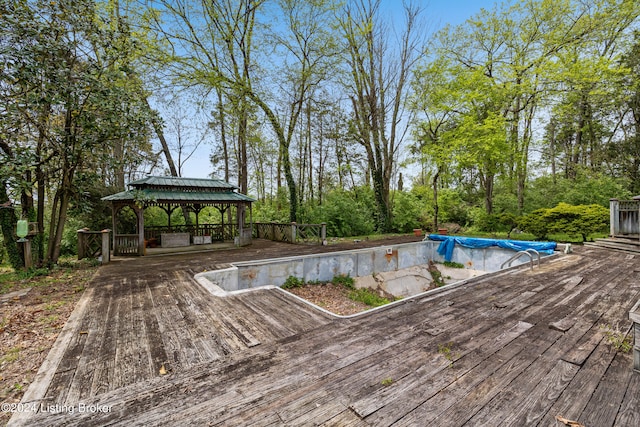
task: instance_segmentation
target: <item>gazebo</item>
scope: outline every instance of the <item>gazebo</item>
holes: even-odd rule
[[[168,247],[180,247],[195,244],[203,244],[233,239],[239,245],[251,244],[252,224],[252,198],[238,192],[238,187],[220,179],[205,179],[152,176],[129,183],[130,189],[101,199],[111,203],[112,211],[113,246],[114,255],[145,255],[145,245]],[[144,227],[144,210],[151,206],[158,206],[166,212],[168,217],[168,224],[164,226]],[[136,221],[135,233],[122,233],[117,215],[127,206],[135,213]],[[195,213],[195,224],[171,225],[171,213],[180,208]],[[199,224],[199,214],[206,206],[213,206],[220,212],[221,220],[219,224]],[[236,207],[236,221],[225,224],[225,214],[232,207]],[[249,207],[249,227],[246,223],[246,207]]]

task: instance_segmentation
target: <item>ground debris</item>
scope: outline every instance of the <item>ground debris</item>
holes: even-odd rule
[[[567,419],[559,415],[555,416],[556,421],[570,427],[585,427],[583,424],[577,421]]]

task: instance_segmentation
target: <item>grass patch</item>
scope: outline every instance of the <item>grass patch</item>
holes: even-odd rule
[[[390,302],[388,299],[381,297],[373,291],[369,289],[365,288],[359,288],[351,291],[348,296],[351,300],[361,302],[367,305],[372,307],[376,307],[388,304]]]
[[[5,355],[0,358],[0,364],[9,363],[15,362],[15,361],[19,359],[20,355],[20,351],[23,349],[19,346],[17,346],[9,349],[5,352]]]
[[[449,366],[453,368],[453,363],[455,359],[459,357],[459,354],[453,351],[454,342],[449,342],[448,343],[442,344],[438,344],[438,353],[443,355],[450,363]]]
[[[428,264],[428,270],[436,287],[441,287],[446,285],[446,284],[443,277],[441,272],[438,269],[434,262],[430,260]]]
[[[459,262],[448,261],[444,261],[443,264],[446,267],[462,269],[465,267],[464,264],[458,263]]]

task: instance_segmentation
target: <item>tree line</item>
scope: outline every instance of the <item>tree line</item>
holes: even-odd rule
[[[57,262],[68,214],[98,226],[108,216],[98,197],[124,188],[125,181],[160,170],[178,176],[189,153],[186,128],[197,114],[204,124],[189,144],[210,144],[213,173],[257,198],[258,218],[308,221],[330,217],[346,223],[356,217],[364,230],[391,231],[420,226],[436,229],[443,220],[472,223],[480,217],[503,214],[522,215],[559,198],[555,193],[593,181],[612,198],[640,191],[640,61],[639,4],[631,0],[521,0],[484,9],[460,25],[430,31],[428,4],[387,4],[377,0],[218,0],[159,0],[152,2],[121,0],[1,0],[0,9],[0,204],[19,200],[21,210],[0,209],[4,241],[9,253],[17,215],[38,223],[37,252],[42,262]],[[170,98],[189,100],[182,115],[163,117],[154,109]],[[338,234],[356,233],[353,226],[335,226]]]

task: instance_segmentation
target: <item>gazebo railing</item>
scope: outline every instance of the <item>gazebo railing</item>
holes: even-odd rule
[[[117,234],[113,237],[115,238],[114,245],[114,256],[129,255],[139,255],[138,234]]]
[[[213,224],[187,225],[157,226],[145,226],[144,228],[145,240],[149,241],[150,240],[155,239],[159,242],[162,233],[189,233],[192,237],[197,236],[211,236],[211,241],[226,241],[233,240],[237,233],[237,224],[232,223],[230,224]]]

